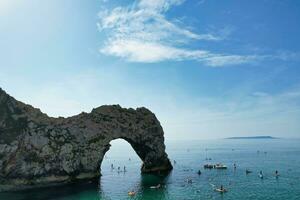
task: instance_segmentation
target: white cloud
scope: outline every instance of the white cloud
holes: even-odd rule
[[[205,0],[200,0],[196,3],[199,5],[203,4],[204,2],[205,4]]]
[[[282,51],[280,51],[274,56],[273,57],[280,59],[284,61],[299,61],[300,59],[300,52],[283,51]]]
[[[191,58],[202,57],[206,57],[209,52],[203,51],[191,51],[183,49],[176,48],[158,43],[150,42],[145,42],[137,40],[124,40],[119,39],[119,40],[112,41],[104,48],[100,52],[128,59],[129,61],[138,62],[157,62],[167,60],[179,60]]]
[[[211,52],[206,49],[191,48],[190,44],[195,41],[220,41],[225,39],[230,35],[234,28],[232,27],[226,27],[214,33],[206,33],[200,34],[192,31],[188,28],[184,26],[180,20],[176,19],[171,20],[166,18],[166,14],[172,7],[181,5],[186,0],[137,0],[132,5],[115,8],[111,10],[102,10],[99,14],[99,19],[98,27],[101,32],[107,33],[107,37],[99,52],[105,55],[119,57],[125,60],[132,62],[152,63],[164,61],[171,61],[194,60],[213,67],[220,67],[228,65],[236,65],[250,63],[254,63],[263,60],[277,60],[286,61],[299,60],[299,53],[282,51],[274,54],[256,55],[247,55],[229,54],[225,52],[218,52],[220,53]]]
[[[256,56],[254,55],[250,56],[232,55],[222,55],[210,54],[212,55],[205,59],[204,58],[205,63],[210,66],[214,67],[218,67],[230,64],[233,65],[247,63],[252,63],[262,58],[260,57],[262,56]]]
[[[185,0],[150,0],[152,1],[146,0],[141,0],[138,5],[138,7],[142,9],[153,10],[155,12],[160,12],[167,11],[170,7],[174,5],[178,5],[182,4]]]
[[[196,40],[218,41],[223,39],[228,35],[228,31],[220,35],[215,35],[210,33],[200,34],[193,32],[187,28],[175,23],[170,20],[166,19],[165,14],[171,7],[182,4],[185,0],[155,0],[149,1],[145,0],[141,0],[128,7],[118,7],[111,10],[104,10],[99,13],[100,22],[98,24],[99,31],[107,32],[107,39],[104,45],[100,50],[102,54],[119,57],[131,62],[144,62],[149,63],[172,60],[174,61],[189,60],[196,60],[210,66],[217,67],[231,64],[232,65],[252,62],[258,58],[258,56],[249,56],[235,55],[219,54],[200,49],[192,49],[188,47],[191,41]]]
[[[101,48],[101,53],[115,56],[127,59],[128,61],[135,62],[153,63],[168,60],[174,60],[178,61],[183,60],[196,60],[204,63],[210,66],[214,67],[218,67],[230,64],[237,64],[253,62],[259,58],[259,56],[249,56],[229,55],[213,54],[207,51],[201,50],[191,50],[182,48],[178,48],[170,46],[155,42],[147,42],[139,40],[133,40],[117,39],[109,41],[107,45],[102,49]]]

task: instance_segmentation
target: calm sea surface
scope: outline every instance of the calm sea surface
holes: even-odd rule
[[[300,200],[300,140],[277,139],[271,140],[218,140],[196,141],[166,141],[167,152],[172,160],[177,160],[173,170],[167,177],[159,177],[148,175],[140,175],[140,168],[141,162],[128,143],[119,140],[112,142],[112,146],[101,166],[103,175],[98,183],[88,183],[31,190],[24,192],[0,193],[0,200],[45,200],[49,199],[66,200],[91,200],[114,199],[118,200],[127,199],[160,200],[166,199],[185,200],[208,199],[237,200],[241,199],[246,200],[281,200],[285,199],[292,200]],[[217,163],[219,162],[223,163],[228,166],[228,170],[206,170],[202,168],[205,163]],[[228,189],[227,193],[221,194],[214,191],[214,188],[221,185]],[[125,164],[127,172],[117,172],[117,169],[111,170],[111,163],[117,168],[119,165],[122,171]],[[152,189],[149,187],[160,183],[164,186],[159,189]],[[131,190],[136,191],[136,195],[130,198],[127,193]],[[261,169],[264,175],[264,179],[258,178],[258,173]],[[279,170],[280,178],[275,178],[274,174],[275,170]],[[246,175],[246,168],[250,169],[253,173]],[[200,176],[196,173],[200,169],[202,173]],[[207,162],[206,157],[213,159]],[[235,162],[237,166],[235,170],[233,166]],[[187,182],[192,179],[192,183]]]

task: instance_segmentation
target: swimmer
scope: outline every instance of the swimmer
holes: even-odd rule
[[[129,191],[128,194],[130,196],[134,196],[136,193],[132,190],[133,191]]]

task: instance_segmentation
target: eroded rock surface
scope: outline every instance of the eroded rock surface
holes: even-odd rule
[[[100,166],[105,153],[110,149],[109,141],[116,139],[121,138],[129,142],[143,162],[142,172],[147,173],[168,171],[172,169],[171,165],[165,150],[163,129],[154,114],[146,108],[128,109],[121,108],[119,105],[107,106],[103,106],[93,109],[91,113],[84,113],[68,118],[55,118],[49,117],[38,109],[32,107],[16,100],[7,94],[0,87],[0,190],[7,190],[71,182],[84,179],[92,179],[100,177]]]

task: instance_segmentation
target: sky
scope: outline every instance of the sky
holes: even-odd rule
[[[155,113],[162,125],[167,139],[207,139],[242,136],[269,135],[279,137],[295,138],[300,136],[300,25],[300,0],[255,0],[251,1],[229,0],[224,1],[212,0],[94,0],[87,1],[77,0],[0,0],[0,87],[17,99],[39,108],[50,116],[71,116],[105,104],[119,104],[123,107],[146,107]]]

